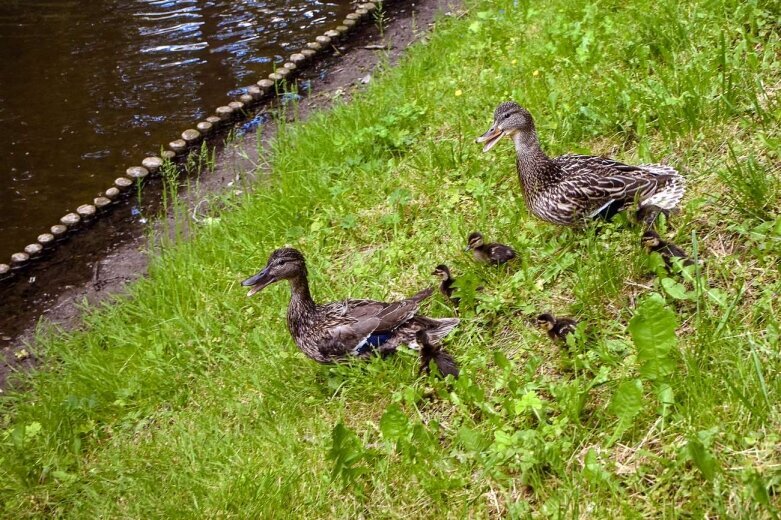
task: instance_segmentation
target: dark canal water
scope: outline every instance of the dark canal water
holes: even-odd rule
[[[338,25],[351,8],[348,0],[319,1],[315,0],[98,0],[80,1],[0,0],[0,263],[7,263],[10,254],[19,250],[80,204],[89,203],[129,166],[137,165],[146,154],[159,152],[160,146],[178,137],[180,133],[268,73],[312,37]]]

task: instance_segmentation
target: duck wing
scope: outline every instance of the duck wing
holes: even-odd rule
[[[379,347],[391,339],[396,329],[413,318],[418,310],[420,302],[432,295],[434,288],[429,288],[407,299],[390,303],[368,300],[349,300],[328,304],[320,308],[320,317],[326,328],[319,345],[320,352],[326,357],[338,357],[349,353],[362,354]]]
[[[585,190],[585,199],[593,201],[585,212],[588,217],[601,217],[609,219],[633,199],[637,199],[641,206],[655,206],[667,210],[673,210],[678,204],[686,191],[683,177],[672,167],[659,164],[628,165],[609,158],[574,154],[567,154],[553,160],[564,174],[563,182],[572,181],[578,185],[577,190]],[[593,185],[592,191],[587,189]]]

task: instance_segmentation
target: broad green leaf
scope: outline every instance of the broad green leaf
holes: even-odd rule
[[[663,298],[658,294],[651,294],[638,307],[629,324],[629,331],[638,353],[637,358],[640,365],[640,375],[644,378],[651,380],[658,380],[666,378],[673,373],[675,366],[674,350],[677,343],[675,332],[677,325],[675,313],[665,305]]]
[[[665,292],[671,297],[677,300],[689,300],[694,298],[696,296],[691,292],[687,291],[684,285],[671,278],[661,278],[661,284]]]
[[[619,418],[623,428],[629,425],[634,418],[643,408],[643,391],[642,382],[638,379],[623,381],[617,388],[610,405],[611,411]]]
[[[408,419],[398,404],[394,403],[387,408],[380,421],[380,429],[384,438],[390,441],[395,441],[404,437],[408,430]]]
[[[480,433],[465,426],[461,426],[457,433],[457,438],[460,444],[468,451],[479,453],[486,447],[486,441]]]
[[[696,466],[707,480],[712,480],[718,469],[718,465],[716,459],[710,451],[699,438],[695,437],[689,440],[686,447],[687,453]]]

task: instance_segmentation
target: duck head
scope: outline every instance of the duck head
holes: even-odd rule
[[[538,327],[542,328],[549,331],[553,328],[556,322],[555,318],[550,313],[545,313],[537,316],[535,320]]]
[[[496,109],[494,113],[494,122],[490,129],[481,136],[476,139],[476,143],[484,143],[483,152],[489,151],[503,136],[507,136],[511,137],[518,132],[527,133],[533,133],[535,129],[534,121],[530,113],[524,108],[514,102],[510,101],[501,103]]]
[[[250,287],[248,296],[251,296],[269,285],[282,280],[296,278],[300,276],[306,276],[306,269],[305,260],[301,252],[293,248],[281,248],[276,250],[271,254],[265,267],[255,275],[243,281],[241,286]]]
[[[467,245],[465,251],[473,250],[483,246],[484,242],[483,235],[479,232],[473,232],[468,236]]]
[[[439,264],[434,270],[431,274],[438,277],[443,280],[447,280],[451,278],[451,274],[448,267],[443,264]]]
[[[641,238],[641,242],[642,246],[649,250],[660,245],[661,239],[659,235],[656,231],[652,230],[646,230],[643,234]]]

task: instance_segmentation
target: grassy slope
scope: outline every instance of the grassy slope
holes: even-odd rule
[[[148,278],[131,287],[132,297],[92,313],[88,332],[45,339],[53,366],[32,376],[28,393],[4,397],[0,492],[5,517],[63,514],[89,517],[212,516],[357,516],[481,516],[498,513],[580,516],[772,516],[781,475],[778,335],[779,182],[769,166],[779,161],[779,13],[772,2],[641,0],[636,2],[560,0],[521,2],[471,2],[467,18],[443,20],[433,37],[354,102],[281,133],[273,154],[274,185],[221,213],[189,243],[163,247]],[[625,224],[576,233],[540,223],[524,212],[508,143],[483,156],[472,139],[486,129],[498,100],[517,99],[534,113],[547,151],[606,153],[628,162],[664,160],[679,166],[690,180],[690,192],[669,233],[689,250],[696,246],[706,259],[701,275],[663,292],[659,280],[646,277],[650,261],[638,247],[638,232]],[[437,379],[416,379],[416,357],[405,351],[393,359],[326,368],[306,360],[294,347],[283,322],[288,289],[274,286],[250,300],[237,282],[262,265],[272,248],[291,242],[307,254],[315,296],[323,301],[344,297],[396,298],[428,285],[434,264],[447,260],[457,274],[480,278],[487,289],[462,311],[463,322],[448,346],[463,365],[463,377],[450,389]],[[652,318],[653,292],[664,295],[678,330],[671,373],[649,376],[626,327],[633,315]],[[475,229],[516,246],[519,262],[507,271],[475,266],[461,250],[466,234]],[[536,310],[575,313],[589,323],[587,334],[570,347],[557,348],[524,320]],[[452,311],[439,299],[426,307],[432,315],[449,315]]]

